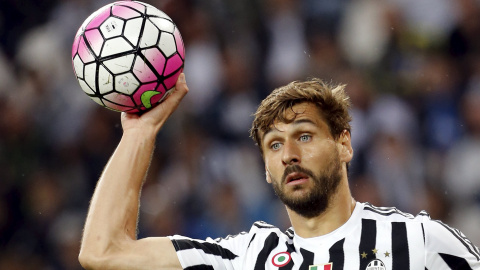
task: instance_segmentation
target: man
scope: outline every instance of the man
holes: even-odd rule
[[[265,163],[266,178],[286,207],[292,226],[284,233],[274,226],[261,222],[256,222],[248,233],[243,233],[223,239],[196,240],[180,236],[146,238],[137,240],[136,235],[140,191],[151,159],[157,133],[188,91],[183,73],[176,84],[176,89],[164,102],[142,116],[122,113],[123,137],[107,165],[97,185],[87,217],[79,259],[86,269],[297,269],[321,270],[356,269],[362,270],[405,269],[480,269],[480,251],[461,233],[438,221],[432,221],[426,213],[422,212],[416,217],[401,212],[394,208],[379,208],[366,203],[356,202],[351,195],[348,184],[347,169],[353,155],[350,138],[349,100],[344,91],[344,86],[330,86],[317,79],[304,82],[295,82],[275,90],[261,103],[255,115],[251,135],[259,147]]]

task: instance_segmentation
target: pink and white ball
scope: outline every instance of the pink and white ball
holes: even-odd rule
[[[170,17],[163,12],[148,4],[136,1],[119,1],[104,6],[89,16],[79,29],[75,37],[72,48],[72,60],[74,72],[83,91],[92,99],[99,104],[114,111],[123,111],[132,113],[145,111],[153,107],[162,101],[174,87],[177,79],[184,67],[185,55],[184,45],[180,32]]]

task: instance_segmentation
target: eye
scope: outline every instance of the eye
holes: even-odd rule
[[[299,140],[303,142],[306,142],[310,140],[311,139],[311,135],[305,134],[304,134],[300,136]]]
[[[280,148],[281,144],[278,142],[274,142],[276,143],[272,143],[270,146],[271,149],[274,150],[278,150]]]

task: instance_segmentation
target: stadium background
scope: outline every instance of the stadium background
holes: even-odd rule
[[[149,175],[143,192],[139,236],[180,234],[199,238],[224,236],[248,229],[254,220],[263,220],[287,228],[289,223],[282,205],[277,201],[264,180],[263,164],[256,148],[248,136],[252,113],[261,99],[273,88],[295,79],[318,77],[337,83],[346,83],[352,99],[354,160],[350,172],[351,188],[356,199],[383,206],[397,206],[400,210],[415,213],[425,208],[432,216],[462,230],[476,245],[480,244],[480,93],[480,3],[475,0],[338,0],[334,1],[298,0],[247,0],[241,1],[199,0],[151,1],[144,1],[155,5],[171,16],[180,29],[186,45],[186,75],[191,91],[159,136]],[[0,269],[80,269],[77,258],[82,228],[90,197],[99,176],[121,135],[119,114],[99,107],[83,93],[74,77],[70,60],[71,44],[78,27],[89,14],[109,2],[89,0],[8,0],[0,3]]]

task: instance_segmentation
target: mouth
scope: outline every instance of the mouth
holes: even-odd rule
[[[296,184],[300,184],[305,182],[308,181],[309,176],[307,174],[299,172],[296,172],[288,174],[285,180],[285,182],[287,185],[292,184],[292,185]]]

